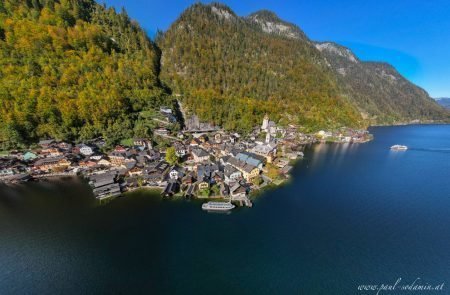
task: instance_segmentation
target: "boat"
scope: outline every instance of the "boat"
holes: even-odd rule
[[[389,149],[399,151],[405,151],[409,148],[407,146],[403,145],[394,145]]]
[[[236,207],[232,204],[228,202],[208,202],[201,205],[203,210],[212,211],[228,211]]]

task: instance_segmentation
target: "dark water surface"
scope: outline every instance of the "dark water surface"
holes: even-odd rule
[[[436,284],[445,283],[444,291],[413,294],[450,294],[450,126],[373,127],[375,141],[359,145],[316,145],[306,152],[306,157],[295,169],[292,183],[257,198],[252,209],[238,209],[229,214],[209,214],[202,211],[198,202],[176,201],[161,201],[159,197],[145,192],[135,193],[100,207],[96,206],[88,187],[75,179],[58,184],[41,183],[14,188],[0,188],[0,294],[376,294],[357,290],[359,284],[393,284],[400,276],[405,284],[418,278],[425,283]],[[403,143],[411,148],[406,152],[391,152],[389,146]]]

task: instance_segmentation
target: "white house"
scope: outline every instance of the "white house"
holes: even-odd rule
[[[169,173],[169,177],[174,180],[183,178],[185,174],[182,168],[175,166],[173,167],[172,167]]]
[[[187,151],[184,145],[180,143],[175,143],[174,146],[176,154],[179,157],[184,157],[186,155]]]
[[[224,169],[225,183],[228,185],[237,181],[242,177],[242,173],[231,165],[226,165]]]
[[[80,146],[80,153],[85,156],[89,156],[93,154],[94,153],[93,148],[87,145],[84,144]]]

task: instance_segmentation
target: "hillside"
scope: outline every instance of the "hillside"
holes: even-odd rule
[[[320,128],[331,128],[344,125],[358,127],[368,124],[392,124],[417,120],[423,121],[449,119],[449,113],[435,103],[424,90],[414,85],[401,76],[392,66],[384,63],[361,62],[354,54],[344,47],[330,43],[314,43],[296,26],[280,19],[271,11],[260,11],[245,17],[239,17],[226,6],[219,4],[204,5],[196,4],[185,11],[180,17],[157,42],[163,51],[161,78],[171,86],[175,92],[182,96],[190,110],[197,113],[202,119],[230,128],[239,128],[247,130],[257,123],[266,112],[276,119],[301,124],[312,130]]]
[[[375,124],[391,124],[416,120],[426,121],[427,120],[440,120],[444,118],[449,118],[449,113],[443,109],[430,97],[426,91],[418,87],[407,80],[397,72],[397,70],[387,63],[369,62],[362,62],[347,48],[334,43],[327,42],[323,43],[316,43],[316,46],[325,57],[330,66],[336,73],[338,80],[342,86],[344,91],[351,100],[370,121]]]
[[[334,75],[319,52],[298,27],[280,20],[272,13],[263,11],[251,15],[247,18],[239,17],[227,7],[219,4],[208,5],[196,4],[184,12],[180,17],[157,42],[162,50],[162,62],[161,79],[171,86],[174,92],[180,94],[188,108],[204,120],[232,129],[247,131],[259,124],[266,112],[277,120],[302,124],[312,129],[344,126],[362,126],[362,118],[357,111],[341,93]]]
[[[61,1],[45,0],[21,1],[7,0],[0,3],[0,142],[3,148],[12,148],[45,137],[60,139],[86,139],[98,136],[104,136],[110,144],[133,135],[145,135],[151,132],[148,121],[139,117],[139,112],[151,109],[166,98],[158,78],[159,70],[159,52],[140,27],[129,19],[125,11],[118,13],[97,4],[91,0]]]

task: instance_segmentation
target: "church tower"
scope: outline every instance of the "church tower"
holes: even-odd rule
[[[269,120],[269,116],[266,114],[263,120],[263,122],[261,128],[263,131],[267,131],[268,130]]]
[[[266,134],[266,138],[265,143],[268,144],[271,142],[271,136],[270,132],[267,132]]]

